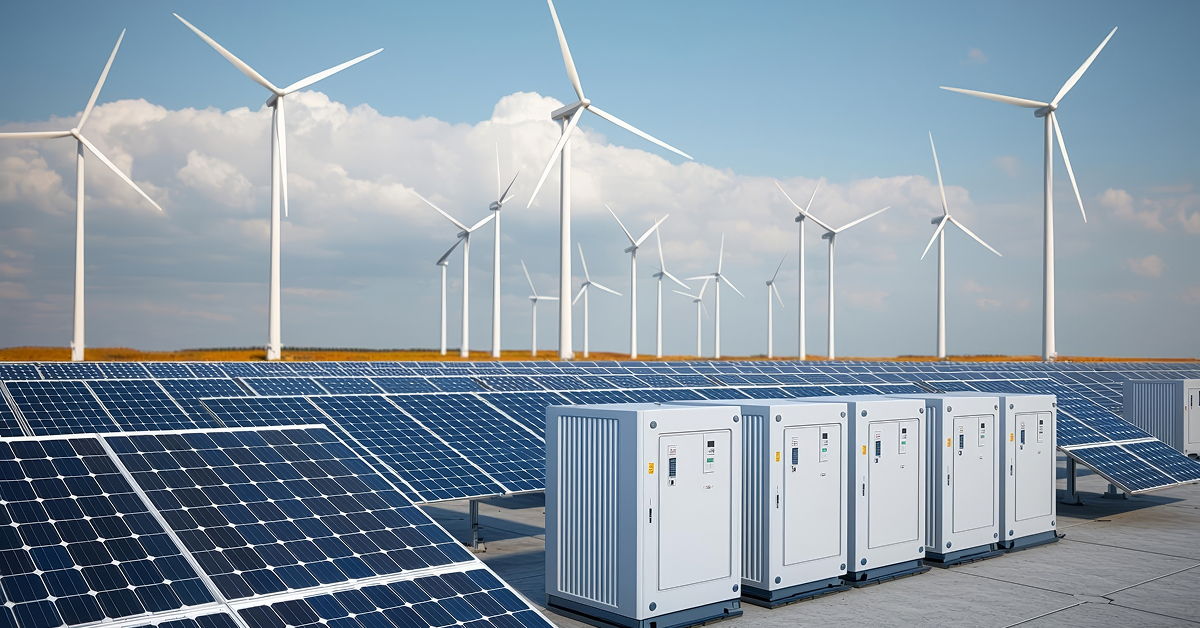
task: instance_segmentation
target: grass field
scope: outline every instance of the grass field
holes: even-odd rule
[[[145,351],[119,348],[90,348],[85,350],[85,358],[90,361],[265,361],[265,351],[260,348],[189,349],[174,351]],[[435,350],[300,349],[291,349],[284,347],[283,361],[462,361],[456,349],[443,357]],[[13,347],[0,349],[0,361],[69,361],[70,349],[63,347]],[[1196,363],[1198,359],[1081,357],[1060,357],[1058,361],[1100,362],[1111,361],[1129,362],[1150,361]],[[1039,361],[1041,356],[974,355],[970,356],[950,356],[950,361],[973,362],[1018,361]],[[499,359],[505,361],[558,360],[554,350],[546,350],[533,357],[526,351],[504,351]],[[893,357],[845,357],[838,360],[851,361],[936,361],[934,356],[897,356]],[[598,361],[628,360],[628,354],[605,352],[591,352],[589,360]],[[767,359],[762,355],[748,356],[724,356],[721,361],[756,360]],[[470,361],[489,361],[493,359],[489,352],[471,352]],[[662,361],[696,360],[695,356],[663,356]],[[823,357],[809,355],[809,361],[822,361]],[[777,361],[793,361],[794,357],[777,357]],[[654,361],[653,356],[639,356],[639,360]],[[576,353],[577,359],[583,360],[581,353]]]

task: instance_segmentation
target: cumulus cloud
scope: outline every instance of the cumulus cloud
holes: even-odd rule
[[[1136,274],[1143,277],[1152,278],[1161,277],[1166,267],[1165,263],[1158,255],[1150,255],[1143,258],[1129,258],[1124,261],[1124,266]]]
[[[1099,201],[1101,205],[1113,211],[1114,215],[1121,219],[1138,222],[1145,229],[1155,231],[1166,231],[1166,227],[1161,222],[1161,209],[1147,206],[1146,202],[1136,203],[1133,197],[1124,190],[1109,188],[1100,196]]]
[[[248,179],[233,165],[220,159],[208,157],[193,149],[187,156],[187,164],[176,172],[177,176],[183,184],[198,191],[205,197],[228,206],[246,208],[254,203],[253,189]]]

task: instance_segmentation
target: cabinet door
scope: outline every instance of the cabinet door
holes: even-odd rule
[[[868,547],[872,549],[917,540],[921,537],[920,520],[920,442],[921,438],[917,431],[919,422],[914,420],[905,420],[873,422],[869,423],[868,463]]]
[[[659,479],[658,548],[659,589],[663,590],[730,576],[732,567],[732,517],[740,515],[740,509],[731,503],[731,433],[727,431],[660,435],[658,461]]]
[[[979,415],[953,418],[952,466],[952,530],[957,533],[995,525],[995,499],[997,463],[995,456],[996,435],[994,415]]]
[[[844,454],[842,444],[841,425],[827,425],[790,428],[784,431],[783,490],[783,564],[789,565],[836,555],[842,551],[842,458]]]
[[[1052,512],[1055,487],[1055,453],[1051,447],[1052,423],[1052,414],[1048,412],[1036,413],[1020,413],[1015,416],[1014,451],[1014,462],[1012,472],[1014,492],[1014,519],[1018,521],[1048,515]]]

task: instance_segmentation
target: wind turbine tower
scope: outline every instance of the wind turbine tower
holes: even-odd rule
[[[811,210],[811,206],[820,184],[819,180],[814,189],[807,206],[802,208],[794,202],[778,182],[775,183],[788,200],[799,212],[795,219],[799,227],[799,276],[798,280],[799,294],[799,315],[798,360],[806,360],[806,288],[805,283],[806,277],[805,272],[805,216]]]
[[[722,234],[717,271],[711,274],[687,278],[688,281],[713,279],[715,284],[715,306],[714,323],[715,327],[714,344],[714,355],[717,360],[721,358],[721,310],[720,305],[721,285],[722,281],[744,298],[744,294],[722,274],[723,260],[724,234]]]
[[[778,291],[775,281],[786,258],[786,252],[784,256],[771,279],[766,282],[767,292],[767,358],[773,358],[773,311],[772,292],[779,301],[782,307],[785,307]]]
[[[663,337],[662,322],[662,313],[663,311],[662,300],[663,277],[670,279],[685,289],[690,289],[687,285],[665,270],[665,263],[664,256],[660,234],[662,230],[656,230],[655,234],[660,262],[658,272],[652,276],[658,279],[657,286],[657,304],[656,327],[656,358],[662,358],[662,341]]]
[[[593,286],[597,288],[621,297],[620,293],[591,280],[588,271],[581,244],[577,243],[581,260],[581,264],[583,268],[585,276],[585,280],[576,296],[572,301],[572,306],[579,301],[580,297],[584,299],[583,348],[583,358],[589,358],[589,288]]]
[[[637,343],[637,252],[641,245],[667,218],[669,214],[658,221],[639,238],[634,238],[606,203],[605,206],[617,221],[631,245],[623,250],[631,255],[631,303],[630,318],[630,359],[636,360],[638,356]]]
[[[527,269],[522,259],[521,264],[531,289],[531,294],[530,298],[532,305],[532,322],[531,345],[531,356],[537,357],[537,305],[539,300],[552,301],[556,301],[561,300],[557,297],[540,296],[536,293],[536,289],[533,284]]]

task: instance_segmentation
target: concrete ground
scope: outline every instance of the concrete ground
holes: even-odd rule
[[[1108,484],[1080,467],[1079,488],[1086,504],[1079,506],[1058,505],[1058,531],[1067,535],[1057,543],[950,569],[933,569],[925,574],[769,610],[744,603],[744,616],[719,623],[724,628],[788,626],[817,621],[824,628],[836,627],[937,625],[1006,627],[1081,626],[1200,626],[1200,485],[1195,484],[1126,499],[1100,498]],[[479,510],[487,551],[478,555],[496,572],[538,606],[544,603],[544,498],[539,494],[481,501]],[[470,542],[468,502],[462,500],[423,508],[461,541]],[[583,628],[586,624],[546,611],[547,617],[563,628]],[[1060,458],[1059,489],[1065,488],[1065,462]]]

